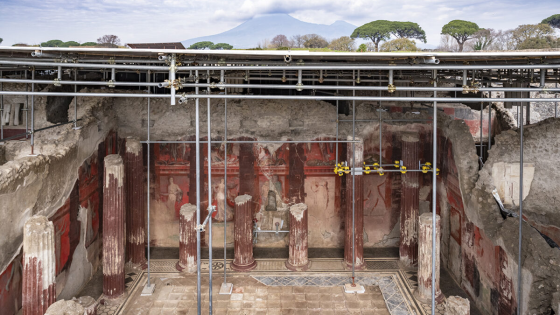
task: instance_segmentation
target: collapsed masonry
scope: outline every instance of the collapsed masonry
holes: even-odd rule
[[[378,112],[378,102],[356,101],[356,115],[361,119],[355,125],[356,145],[334,143],[334,117],[340,121],[338,139],[352,137],[352,122],[333,105],[323,101],[228,100],[227,139],[231,141],[282,140],[287,143],[225,143],[225,101],[214,99],[200,102],[201,155],[199,172],[203,174],[209,162],[212,170],[211,189],[203,175],[200,179],[201,217],[206,217],[210,194],[217,210],[213,234],[203,233],[202,245],[224,246],[224,233],[228,232],[225,246],[235,248],[234,268],[245,271],[256,267],[252,247],[295,248],[297,234],[298,250],[290,251],[289,265],[300,271],[306,268],[307,248],[344,248],[346,267],[364,268],[363,249],[374,247],[400,247],[402,265],[413,267],[423,263],[419,233],[427,228],[416,219],[432,210],[431,173],[388,173],[384,175],[339,176],[332,171],[337,161],[391,164],[401,160],[412,169],[432,160],[432,141],[431,109],[424,106],[390,102],[382,104],[388,111]],[[132,203],[151,195],[151,246],[188,248],[177,266],[189,272],[196,270],[193,234],[184,233],[185,226],[194,226],[192,211],[183,211],[183,205],[196,202],[196,145],[191,143],[139,144],[147,139],[146,127],[150,126],[150,140],[194,141],[195,137],[195,117],[193,100],[170,107],[168,100],[152,99],[149,120],[146,98],[79,98],[78,116],[82,130],[72,130],[70,124],[35,134],[35,156],[28,156],[31,151],[28,141],[11,141],[0,147],[0,216],[0,227],[8,236],[0,240],[0,279],[14,279],[24,244],[24,225],[30,217],[43,215],[53,223],[56,294],[70,300],[102,264],[101,255],[114,258],[114,265],[105,294],[119,296],[123,290],[124,262],[130,262],[141,268],[144,264],[142,251],[146,236],[142,230],[147,218],[129,229],[130,213],[145,212],[146,204],[139,203],[129,210]],[[560,171],[554,160],[558,153],[560,124],[555,118],[525,127],[522,275],[523,295],[519,296],[517,288],[517,218],[503,216],[493,194],[495,189],[508,212],[517,213],[519,206],[519,134],[511,114],[496,102],[488,122],[488,109],[481,112],[464,105],[439,103],[437,143],[440,174],[437,178],[436,211],[440,218],[441,237],[440,246],[441,268],[447,269],[480,309],[486,314],[513,314],[520,298],[526,314],[560,313],[560,251],[549,244],[560,244],[560,218],[556,210],[560,182],[555,179]],[[36,128],[48,127],[61,120],[53,118],[55,105],[69,111],[63,121],[73,120],[72,101],[36,96]],[[123,156],[121,171],[106,172],[104,158]],[[493,137],[492,149],[483,153],[485,160],[481,170],[476,143],[483,143]],[[291,208],[300,203],[306,205],[305,218],[298,222]],[[16,289],[0,297],[0,306],[18,300]],[[205,144],[209,107],[213,145]],[[112,196],[111,186],[127,188],[126,195]],[[288,143],[291,140],[325,140],[324,144]],[[262,230],[279,230],[285,233],[260,233],[253,239],[254,226]],[[126,209],[119,208],[118,200],[129,200]],[[7,102],[22,103],[26,100],[5,97]],[[227,182],[222,170],[227,162],[228,168]],[[80,92],[103,92],[107,90],[84,89]],[[149,152],[150,182],[146,180]],[[114,251],[111,242],[124,245]],[[13,90],[23,90],[23,85],[13,85]],[[52,91],[54,87],[46,86],[43,91]],[[140,91],[125,91],[131,94],[145,93]],[[118,210],[119,222],[112,216]],[[352,226],[352,212],[357,215]]]

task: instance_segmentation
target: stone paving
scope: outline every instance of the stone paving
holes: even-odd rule
[[[248,275],[235,275],[228,278],[228,282],[234,283],[234,290],[231,295],[219,295],[218,291],[223,280],[222,276],[214,278],[213,307],[214,314],[316,314],[390,314],[386,306],[381,290],[376,286],[366,286],[365,294],[345,294],[341,286],[322,287],[318,286],[267,286]],[[186,275],[181,277],[166,279],[155,278],[156,288],[155,294],[151,296],[139,296],[140,291],[135,292],[121,314],[147,314],[151,315],[176,314],[196,314],[196,275]],[[203,281],[202,293],[202,314],[208,314],[208,280]]]
[[[212,265],[213,275],[213,314],[381,314],[404,315],[424,315],[431,314],[431,306],[416,300],[412,294],[417,286],[416,272],[401,270],[394,259],[366,259],[367,271],[356,273],[355,283],[364,285],[366,294],[344,294],[342,286],[350,280],[351,273],[344,269],[340,259],[325,259],[312,259],[311,267],[308,272],[292,272],[285,268],[283,259],[267,259],[259,260],[259,267],[249,273],[232,272],[228,262],[214,261]],[[97,314],[104,315],[141,314],[197,314],[196,287],[196,276],[177,272],[175,268],[176,260],[172,259],[152,260],[151,279],[157,285],[153,296],[139,296],[147,280],[147,272],[131,269],[127,270],[125,282],[126,286],[127,298],[122,305],[105,305],[101,299]],[[208,314],[208,274],[211,268],[206,259],[201,262],[202,290],[202,314]],[[227,281],[234,284],[234,291],[232,295],[219,295],[218,292],[223,281],[224,266],[228,273]],[[437,306],[436,314],[444,314],[444,303]]]

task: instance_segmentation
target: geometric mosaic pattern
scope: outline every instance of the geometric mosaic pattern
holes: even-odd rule
[[[394,277],[390,275],[380,276],[382,275],[358,275],[354,278],[356,283],[366,286],[379,286],[389,311],[393,315],[410,315],[414,314],[396,283]],[[251,276],[256,280],[268,286],[342,286],[350,281],[349,276],[314,275],[284,275],[280,276]]]
[[[400,271],[397,262],[393,260],[365,259],[366,271],[357,272],[355,282],[367,286],[379,286],[387,307],[391,314],[402,315],[406,314],[417,315],[426,315],[431,314],[431,305],[416,300],[412,294],[417,286],[417,276],[415,271]],[[320,258],[322,259],[310,259],[310,271],[297,275],[285,268],[284,259],[258,259],[257,268],[251,272],[251,276],[258,281],[268,286],[341,286],[350,281],[349,272],[344,269],[340,259]],[[177,260],[169,259],[152,259],[150,266],[151,272],[177,273],[175,267]],[[138,282],[146,275],[146,270],[142,271],[127,268],[126,273],[125,284],[127,293],[131,293],[139,284]],[[119,315],[123,309],[124,304],[119,306],[109,306],[99,303],[98,314],[103,315]],[[223,272],[224,266],[228,273],[235,273],[230,267],[231,260],[227,259],[225,267],[222,260],[214,260],[211,267],[214,272]],[[206,274],[209,270],[209,261],[204,258],[201,262],[201,271]],[[436,307],[436,314],[445,314],[445,302]],[[334,271],[338,275],[331,275]],[[271,276],[271,272],[276,274]]]

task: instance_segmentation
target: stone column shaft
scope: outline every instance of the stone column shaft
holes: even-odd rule
[[[303,271],[307,270],[309,266],[308,253],[308,206],[302,203],[300,203],[290,207],[290,224],[289,247],[289,257],[285,264],[287,268],[293,271]]]
[[[193,273],[197,271],[197,247],[196,218],[196,205],[189,204],[185,204],[181,207],[179,223],[180,227],[180,237],[179,250],[180,258],[176,265],[176,269],[180,271],[184,271],[189,273]]]
[[[123,162],[121,157],[116,154],[105,156],[105,174],[103,192],[103,205],[104,203],[103,215],[103,292],[106,299],[115,299],[119,297],[124,293],[125,287],[124,281],[125,277],[124,268],[125,262],[125,172]]]
[[[432,223],[432,213],[424,213],[419,218],[419,251],[418,274],[418,287],[414,295],[421,301],[428,303],[431,303],[432,293],[431,295],[432,285],[432,234],[434,230]],[[435,262],[436,262],[435,279],[435,295],[436,304],[443,302],[444,297],[439,287],[440,269],[440,246],[441,236],[440,217],[436,214],[436,228],[435,226],[436,239]]]
[[[126,230],[126,262],[130,261],[132,264],[146,268],[145,248],[146,244],[145,239],[145,219],[144,212],[146,200],[145,192],[145,181],[142,150],[142,145],[137,139],[129,138],[126,141],[126,162],[125,166],[126,172]]]
[[[236,204],[235,206],[234,223],[234,259],[231,265],[231,269],[238,271],[248,271],[254,269],[257,264],[253,256],[253,224],[252,201],[252,196],[248,195],[237,196],[235,200]]]
[[[354,202],[354,235],[355,269],[365,269],[363,254],[363,175],[354,175],[354,195],[353,192],[353,186],[352,179],[353,175],[348,174],[346,180],[346,202],[345,225],[345,238],[344,261],[347,268],[351,268],[353,260],[352,249],[352,232],[353,228],[352,224],[353,204]],[[348,165],[352,168],[352,160],[354,156],[355,160],[354,166],[359,167],[363,167],[363,142],[354,144],[355,150],[355,156],[353,154],[352,148],[352,144],[348,142],[347,149],[347,159]],[[353,140],[349,136],[347,140]]]
[[[24,227],[23,246],[24,257],[22,289],[22,303],[23,315],[44,315],[50,305],[56,301],[55,272],[56,265],[55,256],[54,228],[53,223],[43,216],[33,216],[27,220]]]
[[[418,226],[419,204],[419,172],[408,172],[404,174],[397,173],[402,176],[401,187],[402,187],[400,217],[400,242],[399,247],[400,261],[404,266],[413,267],[417,265],[418,261]],[[419,138],[417,133],[407,132],[402,134],[402,160],[404,165],[409,169],[416,169],[419,161]]]

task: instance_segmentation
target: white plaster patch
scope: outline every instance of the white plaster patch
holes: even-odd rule
[[[126,139],[126,151],[127,153],[131,153],[135,155],[139,155],[140,154],[142,150],[142,146],[138,139],[130,137]]]
[[[183,206],[182,204],[180,211],[180,215],[185,217],[187,221],[191,221],[197,209],[196,205],[188,204],[184,204]]]
[[[249,201],[251,201],[252,197],[253,196],[247,195],[243,195],[235,198],[235,201],[237,205],[241,205]]]
[[[120,155],[116,154],[112,154],[105,157],[104,162],[105,160],[105,188],[109,188],[110,176],[111,174],[117,181],[117,186],[122,187],[124,180],[124,166],[123,161]]]
[[[520,167],[519,163],[509,163],[499,162],[492,165],[492,176],[494,184],[500,197],[503,201],[504,205],[509,206],[519,206]],[[534,176],[535,168],[533,163],[524,163],[523,170],[523,201],[528,196]]]
[[[307,209],[307,205],[304,204],[304,203],[300,203],[290,207],[290,212],[298,222],[302,220],[303,217],[305,212]]]

